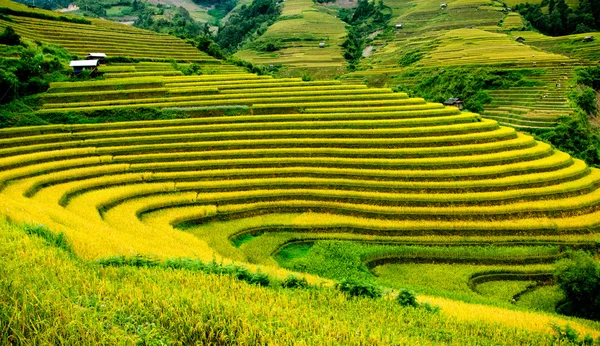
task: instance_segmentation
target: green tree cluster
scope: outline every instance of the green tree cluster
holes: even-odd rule
[[[259,36],[263,34],[267,29],[271,25],[276,21],[280,14],[280,7],[278,1],[274,0],[253,0],[249,6],[243,5],[229,17],[227,25],[221,26],[216,36],[215,40],[226,52],[231,53],[240,48],[242,44],[255,35]]]
[[[565,295],[565,299],[558,307],[559,312],[569,315],[573,315],[590,319],[600,320],[600,263],[590,255],[582,251],[572,253],[568,258],[558,261],[555,267],[554,277],[557,283]]]
[[[386,27],[388,21],[391,17],[391,10],[380,1],[359,0],[357,8],[351,9],[341,9],[339,13],[340,19],[347,23],[348,34],[346,39],[342,45],[344,49],[344,58],[349,62],[349,70],[355,70],[358,62],[362,57],[362,53],[369,40],[368,38],[369,34]]]
[[[0,88],[3,92],[0,95],[0,104],[7,104],[17,98],[46,91],[51,81],[62,80],[69,71],[64,66],[72,56],[64,50],[56,46],[41,46],[24,44],[2,48],[3,54],[8,57],[0,58]],[[0,37],[5,36],[11,36],[12,28],[8,27]]]
[[[574,10],[569,7],[564,0],[544,0],[539,4],[532,4],[526,3],[515,6],[515,9],[521,13],[525,19],[531,23],[536,29],[545,34],[554,36],[558,36],[579,33],[584,33],[600,29],[600,0],[582,0],[577,8]],[[548,7],[547,14],[541,9],[546,6]]]

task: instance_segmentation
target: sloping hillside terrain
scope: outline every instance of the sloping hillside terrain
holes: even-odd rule
[[[236,54],[282,68],[274,73],[250,73],[244,65],[211,57],[181,39],[100,20],[61,15],[0,0],[2,28],[12,27],[23,42],[0,47],[3,77],[18,58],[30,58],[25,47],[40,49],[39,61],[46,63],[61,44],[71,54],[82,57],[91,50],[108,52],[109,58],[95,76],[55,78],[37,97],[38,107],[21,111],[29,123],[17,122],[0,129],[0,269],[0,341],[9,344],[235,344],[476,345],[487,344],[592,345],[600,343],[600,330],[593,298],[573,303],[567,289],[572,268],[590,268],[583,276],[595,280],[600,239],[600,170],[530,135],[499,123],[519,108],[527,126],[552,128],[556,113],[574,114],[554,79],[574,78],[573,66],[588,66],[591,61],[518,43],[494,23],[508,16],[483,3],[464,2],[464,12],[451,12],[461,2],[450,3],[445,15],[433,3],[385,4],[394,21],[403,21],[403,29],[385,28],[364,43],[373,45],[373,55],[347,64],[357,69],[336,80],[309,80],[306,75],[322,67],[326,74],[346,68],[344,24],[320,4],[287,0],[276,22]],[[446,69],[464,75],[483,66],[512,72],[493,93],[483,115],[416,96],[424,77]],[[282,46],[271,56],[255,48],[270,43]],[[306,77],[274,77],[295,70]],[[372,29],[377,21],[363,20],[361,25]],[[463,27],[475,19],[483,28]],[[416,21],[426,12],[431,20]],[[326,48],[312,47],[323,39]],[[397,65],[407,55],[406,66]]]

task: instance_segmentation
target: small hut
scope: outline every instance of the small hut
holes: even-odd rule
[[[472,29],[475,27],[473,25],[469,25],[465,27],[468,29]]]
[[[396,24],[395,27],[397,30],[402,29],[403,28],[402,24]]]
[[[75,74],[78,74],[85,70],[89,70],[92,74],[96,73],[99,65],[99,60],[74,60],[70,62],[70,67],[72,67]]]
[[[442,9],[446,9],[447,8],[447,4],[445,3],[444,3],[440,5],[441,10]]]
[[[443,103],[443,104],[447,106],[452,106],[456,107],[460,110],[464,109],[463,108],[463,101],[458,98],[451,98],[447,100]]]
[[[506,10],[506,12],[512,12],[512,8],[508,7],[504,10]]]
[[[105,60],[107,56],[105,53],[89,53],[87,57],[86,56],[86,60],[98,60],[99,62],[99,64],[105,64]]]
[[[593,42],[595,40],[594,36],[588,36],[584,37],[584,42]]]
[[[519,43],[525,44],[523,43],[525,43],[525,39],[522,37],[518,37],[515,41]]]
[[[319,48],[325,48],[325,44],[326,43],[323,42],[319,43]]]

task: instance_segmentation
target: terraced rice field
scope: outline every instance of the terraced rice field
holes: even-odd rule
[[[311,0],[289,0],[284,3],[280,19],[268,28],[266,32],[256,41],[255,45],[264,42],[277,42],[281,43],[281,49],[273,52],[261,52],[254,49],[247,49],[239,51],[236,56],[260,65],[279,65],[298,71],[308,71],[323,74],[322,70],[331,70],[335,74],[342,74],[346,63],[343,57],[341,45],[346,35],[345,24],[333,14],[324,11],[320,5],[315,5]],[[319,42],[325,42],[325,48],[319,48]]]
[[[575,68],[589,63],[561,55],[547,52],[513,41],[523,32],[514,32],[512,36],[501,33],[497,33],[476,29],[464,28],[442,32],[437,32],[423,39],[418,35],[394,41],[381,48],[370,60],[365,61],[363,67],[373,63],[374,68],[355,72],[345,76],[344,82],[355,83],[362,80],[374,80],[383,79],[390,85],[414,86],[420,81],[419,69],[448,68],[468,66],[479,67],[491,67],[508,71],[516,69],[534,69],[542,72],[538,75],[531,75],[527,79],[539,81],[539,85],[531,87],[517,87],[504,90],[493,90],[489,92],[493,99],[492,103],[485,107],[484,117],[496,120],[502,124],[522,128],[554,127],[559,116],[570,116],[573,112],[569,105],[568,95],[575,82]],[[417,51],[423,54],[422,59],[406,68],[398,65],[398,56],[407,51]],[[407,78],[400,73],[411,71]]]
[[[226,245],[230,236],[261,228],[293,227],[389,235],[504,235],[511,234],[550,235],[593,232],[599,226],[600,171],[586,167],[584,163],[491,120],[381,88],[366,88],[361,85],[342,85],[337,82],[303,82],[297,79],[275,79],[246,74],[206,76],[109,79],[104,81],[52,84],[42,113],[148,105],[185,108],[193,118],[180,120],[89,125],[61,125],[1,130],[3,197],[15,201],[8,214],[21,214],[18,205],[32,205],[23,211],[28,214],[39,208],[50,208],[51,222],[70,229],[69,234],[91,257],[124,252],[171,254],[198,246],[206,256],[213,256],[210,247],[197,245],[207,240],[171,228],[196,223],[209,230]],[[208,117],[207,109],[243,108],[247,114]],[[140,242],[123,242],[123,238],[138,237],[145,232],[157,235]],[[91,233],[79,223],[86,220],[99,228]]]
[[[565,55],[573,58],[580,59],[589,63],[595,63],[597,64],[600,59],[600,35],[596,32],[582,34],[570,35],[558,37],[553,37],[545,36],[535,32],[527,31],[518,33],[521,36],[526,39],[527,44],[536,47],[552,52]],[[595,40],[591,42],[586,42],[583,40],[585,36],[595,36]]]
[[[432,32],[462,28],[469,26],[474,26],[478,28],[496,26],[499,21],[503,16],[499,9],[490,5],[490,1],[482,0],[460,0],[445,2],[448,6],[446,9],[442,9],[439,1],[428,0],[422,1],[408,1],[386,0],[385,4],[391,7],[394,15],[391,23],[402,23],[403,29],[396,34],[400,37],[420,32],[421,36],[426,36]]]
[[[181,40],[172,36],[164,35],[119,24],[107,20],[95,19],[90,19],[91,24],[79,24],[67,22],[47,20],[13,15],[8,15],[9,20],[0,19],[0,30],[11,25],[18,34],[33,41],[37,40],[53,44],[61,45],[72,53],[84,58],[90,52],[102,52],[110,56],[119,56],[133,58],[155,59],[208,62],[214,59]],[[27,6],[6,0],[0,0],[0,6],[21,11],[31,11]],[[45,14],[57,15],[51,11],[35,10]]]
[[[327,81],[304,82],[295,78],[280,79],[241,73],[194,76],[163,76],[159,64],[144,63],[105,67],[113,74],[131,73],[131,67],[159,71],[155,77],[107,78],[103,81],[55,83],[46,95],[43,113],[102,109],[148,105],[186,109],[187,119],[83,125],[57,125],[0,130],[0,208],[12,220],[45,225],[65,233],[81,258],[94,259],[112,255],[198,258],[202,260],[225,259],[308,272],[337,280],[336,271],[319,263],[329,263],[351,274],[364,264],[387,286],[416,288],[419,292],[474,303],[510,307],[515,296],[537,309],[553,261],[562,256],[564,247],[594,247],[600,225],[600,171],[510,128],[499,126],[497,122],[385,89]],[[318,248],[329,248],[332,240],[363,244],[354,267],[344,267],[343,256],[319,261]],[[416,268],[424,275],[441,275],[446,265],[457,265],[471,263],[453,282],[435,288],[401,274]],[[284,252],[296,254],[283,262],[277,258]],[[505,244],[506,250],[488,246]],[[491,294],[498,285],[503,293]],[[426,261],[430,267],[414,265]]]
[[[546,128],[555,126],[559,117],[573,115],[573,110],[569,107],[568,95],[575,83],[575,74],[573,68],[561,64],[554,67],[548,67],[543,75],[528,77],[532,79],[536,79],[543,83],[540,87],[515,87],[505,90],[490,91],[493,101],[485,107],[485,111],[481,114],[485,117],[496,120],[500,123],[518,128]]]

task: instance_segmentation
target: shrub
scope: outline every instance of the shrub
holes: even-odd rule
[[[574,92],[573,98],[578,106],[588,114],[596,114],[597,110],[596,99],[596,92],[592,88],[587,86],[583,86],[580,93]]]
[[[302,81],[310,81],[312,80],[312,76],[308,74],[303,74],[301,78],[302,78]]]
[[[600,90],[600,66],[591,66],[593,67],[580,68],[576,70],[577,74],[577,78],[578,82],[585,85],[597,90]]]
[[[25,225],[25,231],[30,235],[34,235],[40,237],[50,245],[64,250],[69,253],[73,253],[71,246],[66,237],[64,233],[55,234],[51,231],[44,225]]]
[[[408,306],[417,307],[418,305],[416,298],[416,294],[412,291],[405,289],[401,289],[397,297],[397,302],[402,306]]]
[[[560,123],[551,130],[532,130],[536,135],[536,139],[546,141],[551,143],[560,150],[584,161],[591,166],[600,166],[600,136],[597,131],[591,125],[588,116],[581,112],[569,117],[563,117],[559,118]]]
[[[558,310],[561,313],[578,316],[586,318],[600,320],[600,264],[590,255],[582,251],[571,253],[569,257],[557,262],[555,269],[554,276],[558,285],[564,293],[565,297],[564,301],[559,305]]]
[[[424,55],[424,54],[417,51],[411,51],[413,52],[408,52],[402,56],[399,60],[399,65],[404,67],[409,66],[421,60]]]
[[[266,273],[258,272],[252,275],[249,280],[245,280],[250,283],[261,286],[269,286],[270,282],[270,279]]]
[[[292,274],[287,276],[285,280],[281,283],[284,288],[304,288],[308,287],[308,283],[306,279],[307,278],[300,277]]]
[[[431,313],[439,313],[441,309],[439,306],[436,306],[429,303],[424,303],[420,305],[423,308],[427,311]]]
[[[353,297],[358,297],[379,298],[383,295],[381,287],[372,282],[364,281],[353,279],[344,279],[336,284],[336,288],[342,292],[347,294]]]
[[[0,44],[4,44],[6,45],[13,46],[21,44],[20,36],[19,36],[11,26],[7,26],[5,30],[0,35]]]
[[[562,327],[556,324],[552,324],[551,326],[555,334],[554,337],[555,341],[557,341],[561,343],[564,342],[571,344],[585,346],[592,346],[595,344],[594,340],[590,335],[586,335],[582,340],[580,338],[576,330],[575,330],[569,325]]]

